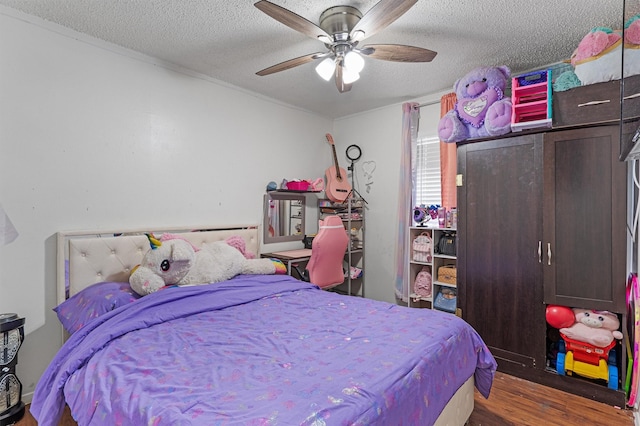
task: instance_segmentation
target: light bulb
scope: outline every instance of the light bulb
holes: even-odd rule
[[[356,73],[360,73],[364,67],[365,62],[362,56],[356,52],[350,51],[345,55],[344,62],[344,66],[351,71]]]
[[[353,71],[348,68],[344,67],[343,66],[342,79],[344,84],[350,84],[358,80],[360,77],[359,73]]]
[[[361,30],[358,30],[351,34],[351,38],[350,36],[352,42],[357,42],[361,41],[364,37],[365,36],[365,32]]]
[[[330,44],[334,41],[331,38],[325,35],[321,35],[317,36],[318,40],[326,44]]]
[[[335,63],[332,57],[328,57],[318,64],[318,65],[315,69],[318,75],[326,81],[330,80],[335,70]]]

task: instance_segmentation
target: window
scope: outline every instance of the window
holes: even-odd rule
[[[441,205],[441,184],[440,161],[440,142],[437,136],[423,136],[418,134],[416,154],[416,179],[415,183],[416,189],[416,197],[415,204],[428,206],[434,204]]]

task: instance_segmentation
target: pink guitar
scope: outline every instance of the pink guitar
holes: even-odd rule
[[[327,133],[326,138],[332,148],[334,165],[325,170],[326,182],[326,186],[325,191],[327,198],[334,202],[343,203],[348,197],[351,190],[351,186],[347,180],[347,174],[344,168],[339,167],[334,141],[331,134]]]

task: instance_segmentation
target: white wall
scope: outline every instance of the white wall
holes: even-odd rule
[[[55,305],[55,233],[62,230],[131,228],[138,227],[254,224],[262,222],[262,196],[269,180],[321,177],[331,158],[323,135],[332,131],[332,121],[204,78],[169,69],[136,54],[1,7],[0,18],[0,201],[20,234],[10,245],[0,247],[0,312],[15,312],[26,318],[26,340],[19,354],[18,374],[23,384],[27,401],[37,381],[60,345],[60,326],[52,309]],[[318,163],[317,158],[327,158],[327,163]]]

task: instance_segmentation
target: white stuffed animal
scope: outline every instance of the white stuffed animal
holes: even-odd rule
[[[143,296],[154,292],[167,285],[194,285],[221,282],[240,274],[278,274],[286,273],[286,269],[280,261],[265,258],[261,259],[249,259],[237,248],[231,246],[224,241],[206,243],[199,250],[186,240],[172,237],[162,241],[155,239],[152,235],[148,235],[152,249],[146,253],[140,265],[134,269],[129,279],[131,288],[137,293]]]

